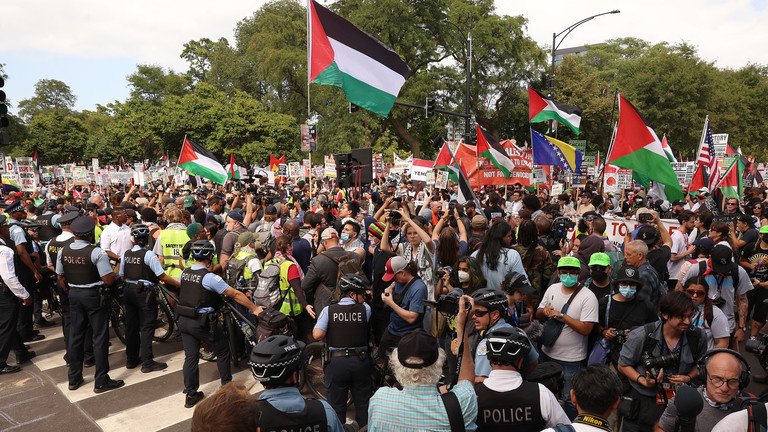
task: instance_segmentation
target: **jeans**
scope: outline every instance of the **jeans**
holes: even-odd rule
[[[559,397],[564,403],[563,410],[572,421],[578,414],[577,410],[571,401],[570,392],[572,388],[572,377],[578,370],[586,365],[586,359],[581,361],[571,362],[563,361],[551,358],[542,352],[541,351],[539,361],[542,362],[552,361],[562,366],[564,378],[564,383],[563,388]]]

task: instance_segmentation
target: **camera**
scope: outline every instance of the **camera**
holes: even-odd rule
[[[726,300],[722,297],[719,297],[715,299],[712,299],[713,305],[719,308],[721,308],[726,304]]]
[[[576,223],[569,218],[565,217],[558,217],[553,221],[552,225],[552,229],[553,237],[558,241],[566,238],[569,230],[575,228]]]
[[[765,349],[768,347],[768,333],[766,333],[766,327],[765,325],[754,339],[748,339],[746,342],[746,350],[756,356],[764,370],[768,370],[768,357]]]
[[[440,278],[441,278],[452,271],[452,267],[450,266],[444,266],[446,267],[442,267],[438,268],[437,273],[437,277]]]
[[[402,216],[398,211],[392,211],[391,213],[390,211],[391,223],[394,225],[399,224],[400,220]]]
[[[448,205],[448,209],[452,212],[454,209],[455,211],[455,203],[451,202]]]
[[[460,299],[463,294],[462,290],[458,288],[454,288],[449,294],[440,295],[437,301],[427,300],[422,300],[423,304],[428,307],[432,307],[436,309],[436,311],[448,316],[456,316],[459,311],[459,303]],[[469,310],[471,306],[469,301],[465,300],[465,309]]]
[[[612,330],[611,333],[615,336],[614,341],[615,343],[619,345],[623,345],[626,341],[628,333],[628,331],[626,330]]]
[[[650,223],[653,219],[653,215],[650,213],[642,213],[637,216],[637,218],[639,223],[644,224]]]
[[[653,378],[659,376],[660,369],[673,366],[679,363],[680,357],[680,351],[679,351],[661,355],[657,357],[653,357],[651,353],[645,352],[642,354],[641,361],[645,370],[649,372]]]

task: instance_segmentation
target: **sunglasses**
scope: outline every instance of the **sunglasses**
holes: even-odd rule
[[[727,203],[727,205],[730,205],[735,206],[739,204],[737,203],[729,203],[731,202]]]
[[[477,317],[482,317],[489,313],[491,311],[489,310],[482,311],[476,310],[472,313]]]
[[[690,289],[686,290],[686,292],[689,296],[694,297],[702,297],[706,296],[706,291],[702,291]]]

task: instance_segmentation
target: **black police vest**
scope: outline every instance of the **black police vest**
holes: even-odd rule
[[[56,240],[55,238],[49,241],[47,245],[47,251],[50,256],[51,260],[51,264],[56,268],[57,259],[58,255],[63,247],[72,243],[76,239],[73,237],[71,237],[66,240],[62,241]]]
[[[537,432],[546,428],[546,423],[541,413],[539,387],[537,383],[523,381],[522,385],[514,390],[503,392],[497,392],[489,389],[482,383],[476,383],[475,388],[478,404],[477,431],[490,431],[499,432],[511,430],[522,432]]]
[[[147,249],[140,249],[136,251],[129,250],[125,252],[122,260],[123,262],[125,279],[137,280],[141,279],[156,283],[158,278],[148,265],[145,265],[144,259],[147,252]]]
[[[369,332],[365,304],[344,305],[334,304],[328,306],[328,325],[326,338],[328,346],[340,348],[367,347],[368,343],[368,336]]]
[[[262,432],[326,432],[328,423],[324,407],[320,401],[314,400],[306,400],[304,410],[300,412],[288,413],[283,412],[277,409],[265,400],[259,400],[258,403],[261,413],[259,427]]]
[[[204,276],[210,272],[205,268],[194,270],[190,268],[185,268],[180,275],[180,281],[181,285],[180,290],[179,304],[196,309],[211,307],[218,310],[220,300],[219,295],[214,292],[205,289],[202,283]]]
[[[80,249],[75,250],[69,244],[61,249],[60,253],[62,254],[61,259],[65,276],[68,284],[73,285],[86,285],[103,282],[96,266],[91,260],[91,255],[96,246],[92,245],[88,245]]]
[[[52,222],[52,219],[55,214],[50,214],[37,217],[36,221],[42,226],[38,232],[39,240],[44,242],[49,241],[53,239],[60,234],[61,234],[61,230],[55,227]]]

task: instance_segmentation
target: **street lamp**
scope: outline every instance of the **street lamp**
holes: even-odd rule
[[[466,88],[465,101],[465,139],[468,143],[471,137],[470,120],[470,95],[471,73],[471,55],[472,51],[471,38],[471,33],[466,36],[459,26],[446,18],[441,21],[453,25],[459,32],[464,40],[466,40],[465,53]]]
[[[550,97],[554,99],[555,73],[555,52],[564,39],[577,27],[597,17],[609,14],[616,14],[621,12],[618,10],[613,10],[608,12],[602,13],[585,18],[571,25],[559,33],[553,33],[551,72],[549,85],[550,91]],[[557,38],[561,36],[562,34],[563,36],[558,43]]]

